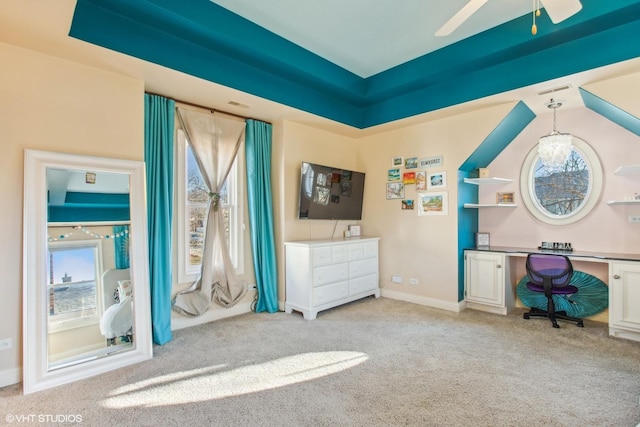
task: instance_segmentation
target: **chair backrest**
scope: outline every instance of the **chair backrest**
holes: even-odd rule
[[[554,287],[562,287],[568,285],[573,275],[573,267],[571,262],[567,256],[558,254],[550,254],[532,253],[527,255],[526,266],[526,270],[530,281],[539,285],[545,285],[545,282]]]

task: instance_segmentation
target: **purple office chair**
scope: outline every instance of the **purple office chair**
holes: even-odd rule
[[[528,319],[531,317],[546,317],[550,319],[554,328],[560,328],[556,320],[559,319],[575,322],[579,328],[584,326],[582,319],[572,317],[567,315],[565,311],[556,312],[553,297],[555,295],[565,298],[570,298],[571,295],[578,292],[578,288],[569,284],[573,275],[573,268],[571,262],[567,256],[555,254],[532,253],[527,256],[526,265],[526,270],[530,281],[525,285],[531,291],[543,293],[547,298],[547,306],[545,310],[539,308],[531,307],[529,312],[523,314],[524,319]]]

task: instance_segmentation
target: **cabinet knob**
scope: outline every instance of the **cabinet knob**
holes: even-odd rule
[[[497,266],[498,269],[502,268],[502,266],[503,265],[499,264]]]
[[[621,276],[616,274],[616,275],[613,276],[614,279],[620,279],[621,277]]]

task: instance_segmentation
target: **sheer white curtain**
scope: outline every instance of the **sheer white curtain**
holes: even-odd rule
[[[193,151],[203,179],[209,190],[210,198],[206,224],[201,273],[199,279],[188,289],[176,295],[173,301],[174,310],[187,315],[198,316],[207,311],[212,301],[223,307],[232,307],[247,293],[247,285],[237,279],[236,273],[228,250],[223,213],[219,208],[220,196],[219,191],[224,183],[236,157],[239,148],[244,137],[245,121],[241,119],[215,112],[178,107],[177,114],[181,126]]]

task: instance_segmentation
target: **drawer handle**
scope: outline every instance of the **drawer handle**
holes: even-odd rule
[[[497,267],[498,269],[502,268],[502,265],[498,264]]]
[[[621,277],[621,276],[616,274],[616,275],[613,276],[614,279],[620,279]]]

